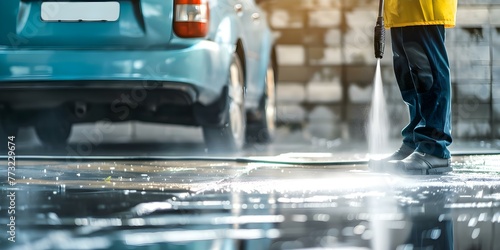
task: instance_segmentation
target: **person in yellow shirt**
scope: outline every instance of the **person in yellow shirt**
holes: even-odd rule
[[[453,27],[455,23],[457,7],[457,0],[385,0],[384,11],[385,27],[390,29],[392,44],[394,71],[403,101],[408,105],[410,119],[409,123],[402,131],[403,142],[401,147],[392,155],[373,164],[375,160],[370,162],[370,167],[385,172],[393,172],[407,174],[442,174],[451,171],[450,160],[450,153],[447,147],[452,143],[451,128],[451,87],[450,70],[445,41],[445,28]]]

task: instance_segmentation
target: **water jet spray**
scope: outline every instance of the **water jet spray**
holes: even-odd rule
[[[379,5],[379,11],[378,16],[374,30],[374,40],[375,58],[377,58],[377,62],[374,80],[373,92],[372,96],[371,107],[368,119],[367,134],[368,138],[368,151],[371,156],[379,155],[385,151],[388,145],[389,137],[389,122],[387,109],[383,89],[380,61],[383,57],[385,45],[385,28],[383,14],[384,4],[384,0],[380,0]]]

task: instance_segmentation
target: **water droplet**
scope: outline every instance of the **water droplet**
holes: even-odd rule
[[[485,190],[482,190],[478,192],[475,197],[478,198],[482,198],[483,196],[483,191]]]
[[[442,222],[445,218],[446,215],[445,214],[441,214],[438,219],[439,222]]]
[[[292,217],[292,221],[299,222],[306,222],[308,220],[307,215],[299,214],[294,215]]]
[[[431,239],[436,240],[440,237],[441,233],[441,230],[439,229],[433,229],[431,232],[431,236],[430,234]]]
[[[330,220],[330,215],[326,214],[316,214],[313,216],[313,220],[317,221],[321,221],[325,222]]]
[[[476,226],[478,221],[476,217],[474,217],[470,219],[468,225],[470,227],[474,227]]]
[[[478,237],[480,233],[480,228],[475,228],[472,233],[471,235],[472,239],[474,239],[478,238]]]
[[[462,214],[458,216],[457,221],[462,222],[466,221],[468,217],[466,214]]]

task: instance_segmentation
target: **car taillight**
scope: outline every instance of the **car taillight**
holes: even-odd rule
[[[208,33],[209,21],[209,11],[208,0],[175,0],[174,32],[180,37],[189,38],[201,37],[205,37]]]

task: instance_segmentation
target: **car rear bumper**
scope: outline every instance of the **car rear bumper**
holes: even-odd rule
[[[95,122],[101,120],[107,120],[115,122],[135,120],[149,122],[201,126],[222,126],[225,121],[227,87],[223,88],[222,92],[215,101],[207,105],[197,102],[197,91],[192,85],[179,83],[156,81],[73,81],[69,82],[32,81],[28,82],[6,82],[0,89],[0,118],[7,117],[21,127],[34,125],[48,113],[55,112],[72,124],[79,123]]]
[[[190,125],[199,125],[194,112],[196,106],[201,106],[196,103],[197,93],[194,87],[186,84],[155,81],[76,81],[66,82],[62,81],[56,82],[44,81],[33,82],[5,82],[0,89],[0,114],[10,116],[21,126],[29,126],[35,124],[38,118],[49,111],[56,111],[72,123],[78,123],[93,122],[104,119],[112,121],[120,121],[137,120],[151,122]]]
[[[161,83],[162,88],[182,88],[182,84],[194,90],[196,94],[193,101],[203,104],[209,104],[219,97],[227,80],[230,54],[233,48],[208,41],[201,41],[194,45],[184,48],[160,50],[38,50],[16,50],[0,49],[0,89],[31,89],[35,91],[63,89],[80,89],[85,92],[87,88],[94,89],[124,89],[143,88],[144,82],[155,83]],[[18,97],[23,97],[23,91],[18,91]],[[127,87],[123,88],[124,83]]]
[[[67,103],[79,102],[93,104],[125,104],[134,106],[139,105],[153,107],[151,106],[174,105],[187,106],[196,103],[198,95],[196,89],[190,84],[168,82],[152,80],[102,81],[77,80],[75,81],[27,81],[3,82],[0,86],[0,104],[9,107],[9,109],[22,111],[23,110],[44,109],[57,107]]]

